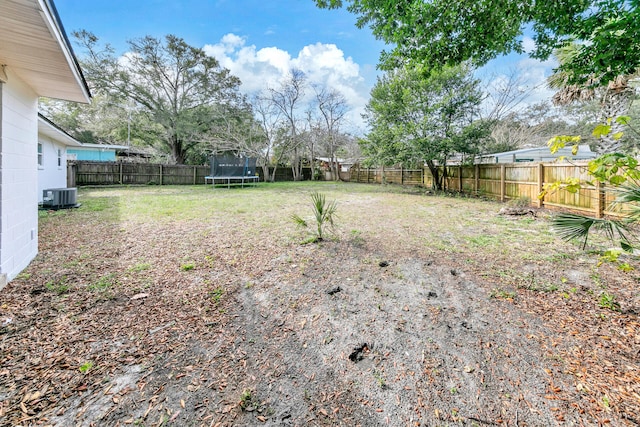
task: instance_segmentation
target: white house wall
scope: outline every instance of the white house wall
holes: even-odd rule
[[[38,165],[38,201],[40,204],[43,200],[43,190],[54,188],[67,188],[66,171],[67,157],[65,145],[56,142],[46,135],[38,134],[38,142],[42,144],[43,154],[43,166]],[[58,150],[61,150],[61,166],[58,166]]]
[[[0,85],[0,170],[0,286],[12,279],[36,256],[38,243],[37,183],[37,95],[15,74],[7,66],[8,82]]]

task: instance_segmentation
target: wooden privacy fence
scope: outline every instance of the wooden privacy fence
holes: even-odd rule
[[[67,186],[71,187],[95,185],[190,185],[205,184],[205,176],[210,175],[210,167],[205,165],[194,166],[182,165],[172,165],[141,163],[117,162],[73,161],[69,161],[67,165]],[[294,176],[290,167],[280,167],[276,169],[275,181],[292,181]],[[303,168],[303,179],[311,179],[311,168]],[[264,181],[262,168],[258,166],[257,171],[261,181]],[[274,168],[269,168],[271,173]]]
[[[185,185],[204,184],[204,177],[210,173],[210,166],[166,165],[161,164],[114,162],[72,161],[67,164],[67,171],[68,186],[105,185],[115,185],[119,184],[130,185]]]
[[[543,199],[537,199],[545,185],[571,178],[579,178],[583,183],[589,180],[587,172],[587,162],[577,162],[575,163],[538,163],[488,164],[465,166],[453,166],[447,167],[446,189],[485,196],[502,201],[523,198],[528,198],[533,206],[567,209],[592,215],[598,218],[608,215],[619,216],[619,209],[612,209],[611,205],[615,198],[614,190],[596,182],[595,185],[585,185],[576,193],[571,193],[562,188],[556,191],[546,194]],[[361,168],[355,166],[351,172],[351,182],[387,184],[392,184],[433,186],[433,178],[428,168],[419,169]]]
[[[350,178],[350,182],[369,183],[381,183],[408,185],[425,185],[425,169],[402,169],[384,168],[372,169],[355,166],[351,169]],[[426,173],[431,177],[430,173],[426,169]]]

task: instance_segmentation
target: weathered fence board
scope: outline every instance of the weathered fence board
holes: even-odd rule
[[[206,166],[169,165],[142,163],[73,161],[68,163],[68,177],[74,181],[71,186],[102,185],[115,185],[119,184],[128,185],[185,185],[204,184],[204,178],[208,173],[210,169]]]
[[[576,193],[571,193],[563,189],[547,193],[542,200],[537,199],[545,185],[575,177],[584,183],[589,180],[585,161],[575,163],[540,163],[488,164],[465,166],[448,166],[445,187],[449,190],[476,194],[504,201],[521,198],[528,198],[532,204],[541,207],[554,207],[578,211],[599,217],[606,215],[619,215],[620,208],[611,209],[611,204],[615,198],[613,190],[601,184],[597,186],[583,185],[582,189]],[[365,183],[389,183],[409,185],[423,185],[429,187],[433,186],[433,178],[428,168],[409,170],[393,168],[360,168],[356,166],[351,172],[351,181]]]
[[[96,185],[192,185],[205,184],[205,176],[210,175],[210,167],[205,165],[196,166],[186,165],[172,165],[141,163],[114,162],[70,161],[67,166],[67,187]],[[280,167],[276,169],[275,181],[293,181],[293,171],[287,167]],[[310,168],[303,168],[303,179],[310,180],[312,175]],[[260,177],[260,181],[264,181],[262,168],[258,168],[257,172]],[[273,169],[269,168],[271,174]]]
[[[611,209],[611,205],[615,197],[614,190],[601,184],[594,186],[585,186],[575,194],[562,189],[547,193],[542,200],[537,199],[545,184],[576,178],[584,182],[589,179],[585,161],[576,163],[540,163],[488,164],[468,166],[448,166],[445,187],[449,190],[470,193],[505,201],[512,199],[527,198],[538,207],[555,207],[583,212],[598,217],[606,215],[619,215],[620,208]],[[164,165],[160,164],[72,161],[68,165],[68,186],[105,185],[127,184],[132,185],[184,185],[205,184],[204,177],[210,173],[209,166]],[[355,165],[348,174],[350,182],[367,183],[433,186],[433,178],[428,168],[420,169],[386,168],[362,168]],[[292,169],[286,167],[279,167],[276,171],[276,181],[293,181]],[[303,168],[303,176],[305,180],[311,179],[311,168]],[[258,168],[259,180],[264,181],[262,168]]]

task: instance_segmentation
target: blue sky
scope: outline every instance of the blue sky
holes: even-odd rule
[[[361,115],[377,75],[376,64],[384,44],[374,38],[368,28],[358,29],[355,25],[356,17],[344,10],[323,10],[316,7],[313,0],[127,0],[54,0],[63,24],[70,38],[73,31],[83,29],[93,32],[101,41],[109,43],[122,55],[126,52],[127,40],[148,35],[159,37],[169,34],[177,35],[193,46],[202,47],[242,80],[242,90],[251,93],[272,86],[292,67],[301,68],[306,74],[310,83],[324,84],[342,91],[352,107],[350,119],[354,127],[362,128]],[[550,64],[541,64],[521,56],[511,55],[493,62],[478,73],[488,82],[496,81],[513,71],[522,76],[523,85],[535,86],[549,73]],[[532,97],[530,102],[549,97],[549,91],[539,89]]]

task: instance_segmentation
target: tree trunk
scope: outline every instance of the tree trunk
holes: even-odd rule
[[[329,156],[330,154],[330,161],[329,168],[331,172],[332,176],[332,179],[335,181],[339,180],[338,170],[337,165],[337,159],[335,155],[334,144],[334,136],[330,134],[330,142],[329,147],[330,151]],[[332,132],[331,129],[330,132]]]
[[[621,124],[616,121],[619,117],[628,115],[635,92],[633,88],[629,87],[626,82],[622,82],[619,86],[615,86],[615,82],[611,82],[601,102],[602,106],[601,113],[601,123],[610,126],[610,130],[608,134],[601,136],[596,150],[598,154],[604,154],[618,152],[622,146],[622,141],[619,136],[624,130],[625,125]]]
[[[443,190],[442,179],[442,177],[438,168],[433,161],[430,160],[426,162],[431,174],[432,174],[433,179],[433,183],[432,187],[436,190],[440,191]]]
[[[273,170],[271,174],[271,176],[269,180],[271,182],[275,182],[276,180],[275,181],[277,167],[277,163],[276,163],[273,168]],[[269,175],[268,173],[267,175]]]
[[[269,172],[269,168],[268,164],[265,164],[261,166],[263,171],[263,178],[265,182],[267,182],[271,180],[270,174]]]
[[[299,147],[294,148],[294,158],[292,163],[292,167],[293,177],[294,181],[301,181],[302,179],[302,161],[299,154]]]
[[[181,165],[185,163],[186,159],[186,153],[183,147],[182,141],[174,134],[170,139],[171,146],[172,152],[172,156],[175,163]]]

